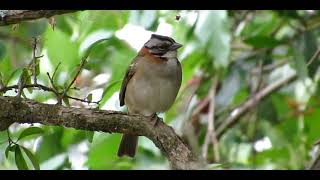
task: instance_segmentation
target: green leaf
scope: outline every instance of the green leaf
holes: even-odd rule
[[[63,148],[68,149],[70,145],[76,144],[82,142],[80,141],[86,140],[86,131],[84,130],[67,129],[63,129],[63,136],[61,138],[61,144]]]
[[[92,94],[91,93],[86,97],[87,101],[90,101],[91,103],[92,99]]]
[[[304,52],[303,52],[305,57],[306,63],[308,63],[307,61],[309,61],[317,50],[318,49],[318,45],[317,40],[318,37],[315,31],[309,31],[305,32],[303,36],[304,36],[305,45]],[[309,77],[313,78],[315,74],[318,69],[320,64],[319,59],[319,57],[313,61],[308,67],[308,73]]]
[[[22,91],[21,93],[22,97],[27,98],[23,90]]]
[[[35,71],[37,77],[40,73],[40,60],[38,59],[36,59],[36,62]]]
[[[191,39],[192,38],[195,31],[196,26],[199,18],[199,16],[197,16],[197,18],[195,22],[192,26],[193,27],[189,28],[186,34],[186,39],[187,41]]]
[[[99,44],[100,43],[106,40],[108,40],[108,38],[106,38],[98,40],[91,44],[83,54],[84,54],[81,59],[81,63],[79,64],[83,64],[83,62],[86,68],[87,61],[88,63],[87,59],[91,52],[93,48]],[[78,74],[79,67],[77,66],[73,71],[72,70],[70,74],[69,72],[69,77],[73,79],[73,78],[76,74],[77,72]],[[64,82],[67,83],[67,82],[68,81]]]
[[[0,71],[0,90],[3,86],[4,88],[3,79],[2,81],[3,77],[2,79],[2,73]]]
[[[98,170],[103,169],[112,169],[116,168],[115,165],[116,162],[128,162],[128,159],[124,158],[118,159],[117,154],[118,145],[121,139],[121,135],[119,134],[113,134],[113,135],[98,133],[100,134],[95,135],[95,138],[94,138],[89,150],[88,155],[88,159],[86,163],[90,169]]]
[[[255,36],[253,37],[247,38],[244,42],[257,48],[271,48],[276,46],[280,44],[282,42],[278,40],[271,36]]]
[[[35,170],[40,170],[40,168],[38,160],[31,151],[26,148],[22,146],[20,146],[24,151],[30,160]]]
[[[24,37],[28,39],[30,38],[37,37],[43,34],[47,28],[48,24],[46,19],[44,18],[45,19],[40,19],[36,21],[21,22],[18,27],[12,34],[19,37]]]
[[[28,128],[23,131],[22,132],[19,136],[18,139],[18,141],[23,138],[27,136],[38,134],[40,134],[44,133],[44,130],[38,127],[30,127]]]
[[[157,17],[157,11],[155,10],[132,10],[130,13],[129,22],[132,24],[144,27],[145,28],[148,30],[151,28],[154,23],[158,18]]]
[[[9,76],[5,83],[6,87],[8,85],[10,81],[15,75],[21,73],[19,72],[23,70],[20,69],[17,69],[13,71]]]
[[[5,150],[5,154],[6,158],[8,158],[9,152],[11,147],[10,144],[9,144]]]
[[[7,54],[5,57],[0,60],[0,70],[3,76],[3,81],[6,86],[6,79],[9,77],[12,72],[14,68],[11,61],[11,57]]]
[[[45,47],[48,51],[48,55],[49,59],[53,66],[53,68],[57,66],[59,62],[65,62],[58,71],[57,73],[64,70],[65,71],[69,71],[73,68],[79,63],[79,59],[80,59],[78,54],[79,50],[79,42],[75,41],[71,41],[70,37],[59,29],[55,29],[53,32],[51,28],[47,28],[47,30],[44,35],[46,40],[44,44],[44,49]]]
[[[62,99],[66,106],[70,107],[69,98],[67,97],[65,97]]]
[[[27,68],[29,71],[29,75],[31,76],[35,75],[38,76],[40,72],[39,69],[40,60],[39,58],[35,58],[32,63],[27,66]],[[35,74],[34,72],[35,69]]]
[[[280,24],[282,20],[277,13],[276,13],[272,11],[260,11],[262,12],[256,14],[250,22],[246,24],[244,28],[241,33],[242,36],[246,38],[250,37],[261,36],[267,36],[271,34]]]
[[[42,163],[58,154],[59,154],[66,151],[66,150],[63,146],[62,148],[61,140],[63,137],[63,131],[67,128],[59,127],[44,127],[46,132],[51,132],[49,133],[45,133],[42,137],[41,136],[42,140],[37,149],[36,156],[40,163]]]
[[[257,105],[258,111],[258,117],[262,118],[263,119],[267,120],[272,123],[278,123],[280,121],[277,112],[277,110],[273,102],[272,103],[272,99],[266,99],[262,101]]]
[[[223,10],[218,10],[214,11],[203,11],[199,14],[199,18],[195,30],[195,34],[199,40],[202,47],[199,48],[207,48],[207,52],[212,58],[213,63],[215,67],[226,67],[229,63],[230,45],[231,37],[229,28],[227,12]]]
[[[27,81],[29,74],[27,68],[23,68],[21,76],[22,76],[22,80],[25,82],[27,82]]]
[[[105,31],[109,31],[113,32],[120,29],[125,25],[127,24],[128,19],[130,11],[113,11],[93,10],[91,11],[83,11],[79,13],[78,21],[80,22],[79,25],[80,35],[79,40],[81,41],[90,34],[97,31],[101,30]]]
[[[277,13],[281,16],[287,17],[290,18],[299,18],[299,16],[296,10],[276,10]]]
[[[211,164],[209,164],[208,163],[207,168],[211,170],[215,170],[221,168],[223,168],[223,164],[215,163]]]
[[[15,151],[18,146],[18,145],[15,144],[11,146],[10,145],[9,150],[11,152],[15,152]]]
[[[314,60],[307,68],[307,64],[316,51],[318,46],[317,40],[317,36],[314,31],[307,31],[295,41],[293,49],[294,61],[294,68],[296,69],[300,79],[302,79],[308,76],[312,78],[313,78],[320,64],[319,60],[318,59]]]
[[[122,82],[122,80],[119,80],[109,83],[109,85],[107,85],[103,92],[101,102],[100,100],[100,104],[101,106],[105,104],[107,101],[113,94],[115,91],[116,93],[117,89],[118,91],[121,85],[120,82]]]
[[[100,43],[109,39],[110,38],[103,38],[105,39],[101,39],[96,41],[89,46],[85,52],[82,59],[86,59],[90,54],[93,48]]]
[[[66,168],[71,169],[70,163],[67,161],[69,161],[68,154],[66,153],[61,153],[59,154],[58,154],[51,156],[50,157],[48,160],[42,163],[41,164],[41,168],[44,170],[61,170]]]
[[[22,73],[21,77],[22,75],[22,81],[26,84],[31,84],[31,77],[29,73],[27,68],[23,68]],[[32,94],[33,89],[30,87],[31,88],[27,88],[30,94],[31,92]]]
[[[302,79],[306,78],[308,75],[308,71],[306,61],[304,54],[305,45],[303,36],[302,38],[299,38],[295,43],[292,52],[293,50],[293,59],[294,67],[296,70],[299,78]]]
[[[86,131],[86,136],[89,142],[92,143],[94,135],[94,131]]]
[[[26,162],[22,154],[20,147],[17,147],[15,150],[15,161],[16,165],[19,170],[28,170],[28,167]]]
[[[0,62],[2,60],[6,53],[6,48],[4,44],[0,41]]]
[[[68,14],[65,15],[67,16],[55,16],[56,24],[55,29],[59,29],[66,34],[71,37],[72,35],[73,30],[79,27],[74,27],[74,23],[73,25],[75,18],[76,14],[72,13]]]
[[[31,84],[31,76],[28,76],[26,83],[27,84]],[[30,88],[27,88],[28,92],[31,94],[33,92],[33,88],[32,87],[28,87]]]

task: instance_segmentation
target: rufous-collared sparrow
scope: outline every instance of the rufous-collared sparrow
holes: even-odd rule
[[[177,57],[177,51],[182,45],[176,42],[170,37],[154,34],[152,34],[150,39],[146,42],[132,62],[127,71],[123,80],[119,96],[120,102],[120,106],[126,105],[128,109],[128,114],[140,114],[146,116],[155,117],[157,112],[165,112],[171,107],[175,100],[181,85],[182,73],[181,65]],[[138,140],[138,136],[127,134],[123,134],[118,151],[118,156],[120,157],[125,155],[131,157],[135,156]]]

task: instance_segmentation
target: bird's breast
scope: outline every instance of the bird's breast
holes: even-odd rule
[[[128,84],[126,92],[125,100],[127,105],[129,109],[132,109],[136,112],[143,112],[143,114],[149,114],[157,112],[163,112],[169,109],[174,102],[180,87],[181,83],[181,68],[176,60],[168,60],[168,61],[159,65],[152,64],[148,63],[142,63],[141,66],[143,67],[139,67],[140,71],[137,71]]]

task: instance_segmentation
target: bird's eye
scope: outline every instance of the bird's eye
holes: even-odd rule
[[[166,48],[166,45],[162,45],[158,46],[158,48],[162,50]]]

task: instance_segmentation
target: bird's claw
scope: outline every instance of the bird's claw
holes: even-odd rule
[[[155,121],[154,122],[153,126],[156,127],[157,126],[159,121],[161,121],[161,120],[157,115],[155,112],[151,117],[151,119],[150,117],[151,121]]]

